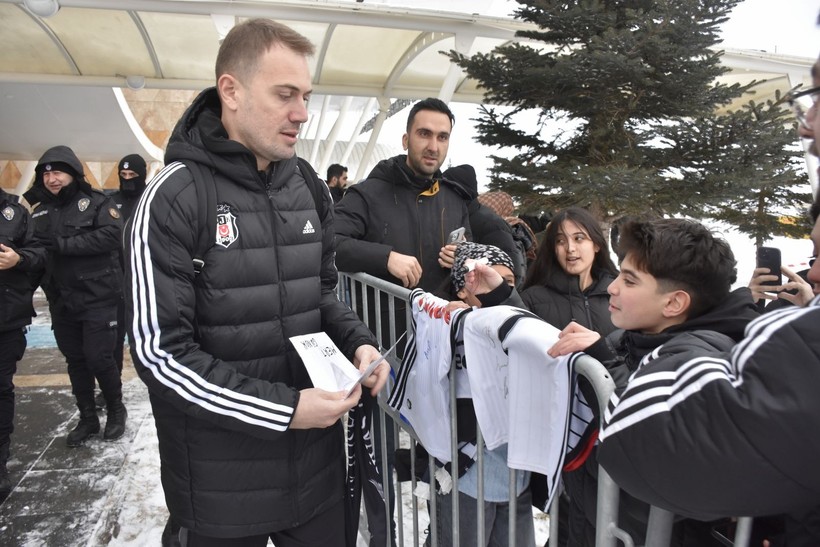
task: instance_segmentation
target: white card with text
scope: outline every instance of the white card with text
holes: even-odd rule
[[[290,341],[294,345],[304,364],[315,387],[332,392],[347,390],[353,387],[357,381],[362,376],[356,368],[342,353],[324,331],[310,334],[290,337]]]

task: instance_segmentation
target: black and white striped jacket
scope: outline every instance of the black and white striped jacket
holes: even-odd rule
[[[725,516],[766,515],[817,506],[820,501],[820,360],[820,299],[816,298],[807,308],[790,307],[763,315],[748,325],[745,338],[729,350],[697,332],[681,335],[654,351],[647,363],[635,372],[621,396],[612,396],[601,437],[599,461],[621,487],[638,498],[681,515],[705,520]]]
[[[325,429],[289,430],[301,389],[313,386],[288,337],[324,330],[350,359],[359,345],[376,343],[372,334],[336,296],[332,212],[329,194],[325,188],[321,219],[310,190],[297,167],[296,158],[279,162],[266,174],[257,173],[255,158],[245,147],[224,137],[216,92],[210,88],[196,99],[176,128],[166,155],[167,166],[149,184],[132,216],[126,252],[128,323],[134,365],[149,390],[159,438],[163,486],[170,513],[181,525],[212,537],[248,536],[289,528],[311,519],[342,500],[344,477],[343,441],[341,424]],[[197,183],[178,159],[192,160],[213,171],[217,200],[216,242],[205,255],[205,267],[195,276],[192,262],[197,242],[198,212]]]

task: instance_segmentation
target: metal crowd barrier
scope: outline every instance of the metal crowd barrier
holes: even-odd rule
[[[384,485],[386,528],[388,532],[387,547],[391,547],[391,530],[396,530],[395,545],[402,547],[406,546],[401,484],[397,482],[388,463],[388,445],[387,418],[392,425],[393,447],[399,447],[402,440],[409,441],[410,459],[410,491],[412,512],[412,546],[427,545],[438,547],[436,486],[434,474],[435,464],[433,456],[428,456],[428,470],[430,470],[428,507],[429,523],[429,542],[425,544],[420,532],[418,486],[415,466],[418,437],[412,427],[387,405],[387,397],[393,386],[392,377],[378,397],[379,428],[373,438],[380,443],[381,462],[377,462],[381,473],[396,489],[398,501],[395,505],[395,529],[391,509],[394,501],[389,494],[393,486]],[[404,333],[404,327],[397,328],[397,301],[404,305],[409,297],[410,290],[364,273],[340,273],[337,291],[340,299],[349,305],[362,319],[381,342],[381,352],[393,346]],[[596,547],[615,547],[618,540],[626,547],[634,547],[634,542],[627,532],[617,527],[620,489],[603,468],[599,467],[596,531]],[[585,377],[593,387],[602,417],[615,386],[608,372],[602,364],[590,356],[582,355],[575,361],[575,372]],[[650,511],[645,545],[654,547],[669,546],[675,514],[653,506]],[[480,544],[484,543],[483,455],[484,441],[477,427],[478,498],[477,503],[477,536]],[[510,470],[509,481],[510,495],[509,546],[515,545],[516,492],[515,485],[515,470]],[[556,547],[558,543],[559,494],[556,494],[549,510],[549,547]],[[459,530],[458,476],[454,473],[452,477],[452,500],[453,544],[459,545]],[[752,517],[738,518],[734,546],[747,547],[751,536]],[[458,450],[456,420],[451,420],[452,461],[458,461]],[[451,417],[456,413],[455,382],[450,381]],[[401,363],[394,355],[387,359],[395,371]],[[406,306],[404,316],[404,325],[411,323],[410,308]],[[382,312],[386,303],[388,325],[384,324]]]

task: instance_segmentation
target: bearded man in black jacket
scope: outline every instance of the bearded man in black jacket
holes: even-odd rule
[[[364,181],[350,187],[336,209],[337,265],[342,272],[364,272],[409,288],[419,287],[429,292],[437,289],[448,275],[453,262],[455,246],[442,251],[448,244],[448,236],[455,228],[464,227],[469,237],[469,219],[464,199],[442,176],[440,168],[446,158],[454,117],[447,105],[439,99],[430,98],[417,102],[411,109],[402,143],[407,153],[379,162]]]

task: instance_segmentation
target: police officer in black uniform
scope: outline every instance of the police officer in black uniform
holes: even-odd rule
[[[145,189],[146,185],[147,168],[145,160],[139,154],[133,154],[123,157],[120,161],[118,167],[119,190],[110,194],[111,199],[115,202],[124,224],[128,221],[136,207],[140,197]],[[118,309],[118,332],[114,355],[120,373],[123,367],[124,341],[126,331],[124,305],[124,300]],[[100,400],[101,394],[96,397],[97,408],[102,408],[105,402]]]
[[[136,207],[138,201],[146,186],[147,167],[144,158],[137,154],[133,154],[125,156],[121,159],[118,166],[119,190],[111,194],[111,197],[116,203],[124,223],[128,220]]]
[[[80,413],[80,423],[67,435],[68,446],[79,446],[90,436],[99,432],[100,426],[94,403],[94,379],[98,382],[106,401],[108,415],[103,437],[107,440],[119,439],[124,433],[127,413],[122,401],[121,377],[114,358],[117,329],[117,309],[122,299],[122,272],[119,259],[122,225],[121,216],[114,202],[100,191],[94,190],[84,178],[82,163],[68,146],[56,146],[46,151],[37,164],[34,185],[24,196],[34,207],[32,214],[37,241],[48,249],[48,263],[41,283],[48,298],[55,338],[59,348],[66,358],[69,376]]]
[[[33,290],[36,284],[32,276],[43,269],[45,262],[45,249],[33,245],[34,227],[27,209],[18,202],[18,197],[10,194],[0,188],[0,503],[9,494],[11,487],[7,466],[10,446],[10,436],[13,430],[15,400],[13,379],[17,363],[23,356],[26,346],[25,331],[35,313],[32,303]]]

